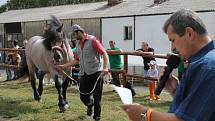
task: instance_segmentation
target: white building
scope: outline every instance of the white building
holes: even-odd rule
[[[45,23],[50,19],[49,15],[51,14],[55,15],[59,18],[65,23],[66,27],[65,26],[66,32],[69,32],[69,29],[72,24],[79,24],[90,34],[96,35],[102,42],[107,49],[108,45],[108,40],[115,40],[118,46],[125,51],[133,51],[140,48],[142,40],[148,42],[150,46],[154,48],[156,54],[165,54],[170,51],[171,45],[167,37],[164,33],[162,29],[164,23],[171,14],[177,10],[183,8],[190,9],[199,13],[207,27],[210,35],[215,39],[215,4],[214,0],[161,0],[165,2],[158,4],[154,4],[154,0],[108,0],[109,3],[116,1],[120,2],[117,4],[108,5],[106,1],[104,2],[92,3],[73,5],[58,6],[52,7],[38,8],[19,10],[14,10],[10,11],[0,14],[0,42],[4,43],[4,47],[8,43],[10,38],[16,38],[18,39],[32,36],[34,33],[37,34],[42,33],[42,29]],[[5,26],[9,23],[15,23],[21,26],[21,30],[20,33],[7,33],[5,30]],[[129,57],[129,64],[142,65],[142,61],[141,57],[135,58],[133,55],[133,59]]]

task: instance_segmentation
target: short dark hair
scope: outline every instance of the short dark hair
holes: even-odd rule
[[[111,43],[115,44],[115,41],[111,40],[108,42]]]
[[[84,31],[82,30],[77,30],[75,31],[74,32],[74,33],[78,33],[78,31],[81,31],[79,32],[84,33]]]
[[[174,13],[173,14],[165,23],[163,29],[164,32],[167,33],[167,28],[168,30],[169,25],[172,25],[174,32],[180,36],[182,36],[186,33],[185,32],[186,27],[190,27],[200,35],[207,35],[208,33],[205,25],[199,15],[196,15],[198,14],[190,10],[186,9],[181,9],[179,10]]]

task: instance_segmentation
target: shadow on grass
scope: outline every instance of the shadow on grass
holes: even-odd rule
[[[14,118],[18,118],[18,116],[23,114],[30,113],[38,113],[39,111],[35,109],[33,109],[32,110],[31,105],[24,104],[20,104],[25,101],[26,103],[26,100],[17,100],[10,98],[6,98],[0,97],[0,116],[4,118],[10,120],[8,119]],[[33,100],[29,100],[27,101],[31,101]]]

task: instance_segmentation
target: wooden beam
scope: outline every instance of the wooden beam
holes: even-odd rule
[[[26,49],[21,49],[9,48],[0,48],[0,51],[24,51]]]
[[[16,65],[12,65],[4,64],[0,64],[0,67],[7,68],[20,68]]]
[[[141,52],[137,51],[129,52],[124,51],[122,52],[108,52],[107,51],[108,55],[131,55],[138,56],[149,57],[160,58],[167,59],[167,55],[161,54],[152,54],[148,52]]]

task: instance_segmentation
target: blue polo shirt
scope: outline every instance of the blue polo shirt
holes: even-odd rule
[[[201,49],[200,51],[190,58],[189,63],[189,65],[186,71],[185,71],[181,81],[176,90],[176,93],[173,102],[170,107],[169,112],[172,113],[186,121],[215,121],[215,42],[211,40],[211,42]]]

